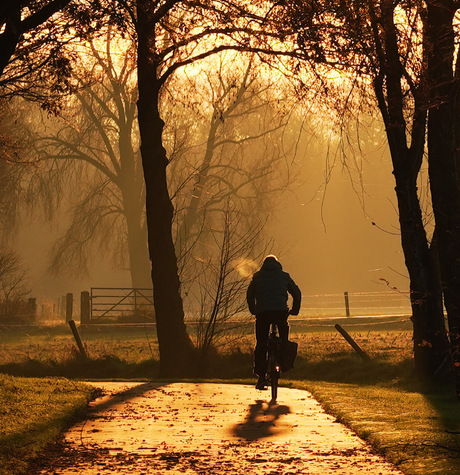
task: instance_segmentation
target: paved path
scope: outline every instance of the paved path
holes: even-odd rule
[[[264,475],[323,474],[359,474],[388,475],[401,473],[370,450],[356,435],[327,415],[307,391],[280,388],[278,404],[268,404],[269,393],[258,391],[248,385],[177,383],[162,385],[151,383],[94,383],[105,390],[106,395],[93,402],[91,414],[88,420],[73,427],[66,435],[63,449],[49,460],[49,465],[39,473],[61,475],[75,474],[94,475],[119,474],[143,475],[158,474],[259,474]]]

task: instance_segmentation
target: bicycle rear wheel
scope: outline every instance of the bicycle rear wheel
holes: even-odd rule
[[[276,402],[278,390],[278,386],[279,378],[278,373],[274,373],[271,377],[271,400],[273,403]]]
[[[280,374],[279,373],[279,368],[277,367],[277,363],[275,358],[273,354],[271,354],[269,360],[269,372],[271,391],[271,400],[273,403],[276,402],[278,390],[279,378]]]

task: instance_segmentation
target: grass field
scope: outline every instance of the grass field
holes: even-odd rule
[[[449,387],[422,387],[413,374],[410,322],[399,318],[391,320],[344,320],[340,322],[371,357],[370,363],[362,361],[332,325],[335,321],[291,322],[291,338],[299,343],[300,349],[295,369],[285,375],[283,379],[286,384],[312,391],[325,408],[384,453],[408,474],[460,474],[460,445],[460,405]],[[24,393],[38,385],[28,383],[24,376],[62,377],[50,381],[68,381],[61,378],[131,379],[138,378],[155,379],[158,369],[158,350],[153,327],[85,328],[80,330],[90,359],[86,361],[79,358],[70,330],[64,326],[44,328],[1,328],[0,372],[18,376]],[[251,378],[252,348],[255,341],[249,326],[242,335],[232,334],[214,357],[201,377],[234,380]],[[75,397],[70,405],[56,399],[55,408],[46,417],[49,427],[59,430],[71,414],[83,406],[88,396],[87,390],[72,383],[64,391],[73,391]],[[5,452],[7,438],[3,438],[0,455]],[[52,389],[53,397],[60,392]],[[56,412],[61,404],[63,413]],[[16,417],[11,411],[8,417]]]
[[[49,443],[56,439],[60,432],[66,427],[78,416],[83,414],[88,402],[92,398],[93,389],[85,385],[61,378],[26,378],[14,377],[0,374],[0,474],[5,475],[18,475],[26,473],[30,462],[34,457],[45,449]]]
[[[69,327],[63,325],[47,327],[0,327],[0,372],[23,376],[60,376],[80,378],[101,377],[107,374],[114,378],[155,377],[158,367],[158,349],[154,326],[123,326],[115,327],[89,326],[80,328],[80,333],[90,360],[86,363],[78,358],[78,351]],[[300,348],[299,358],[294,375],[302,378],[316,374],[329,375],[334,380],[342,374],[339,363],[343,360],[355,361],[355,354],[349,345],[332,325],[337,321],[350,331],[362,347],[372,358],[376,358],[390,370],[411,359],[411,342],[410,325],[407,319],[371,319],[313,320],[309,323],[296,321],[291,323],[291,338],[299,342]],[[254,340],[252,325],[244,325],[239,332],[232,332],[220,342],[219,351],[212,359],[212,365],[206,368],[207,373],[198,376],[217,377],[221,375],[238,378],[251,377],[252,351]],[[189,330],[193,338],[193,326]]]

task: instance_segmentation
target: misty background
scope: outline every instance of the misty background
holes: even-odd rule
[[[303,291],[304,296],[343,293],[388,292],[390,285],[405,293],[408,288],[408,279],[401,249],[390,157],[382,139],[365,150],[359,150],[356,142],[351,144],[350,149],[357,159],[356,164],[344,163],[340,143],[333,144],[304,132],[290,161],[293,181],[276,199],[274,210],[267,215],[265,234],[274,240],[268,252],[275,253]],[[29,270],[28,274],[32,295],[45,302],[55,301],[68,292],[76,294],[91,287],[131,287],[129,268],[118,268],[111,260],[108,246],[90,255],[87,275],[77,275],[69,269],[56,275],[49,271],[51,250],[56,240],[64,231],[69,209],[64,205],[50,222],[35,213],[23,212],[15,240],[15,247]],[[62,200],[67,203],[71,197],[63,195]]]
[[[222,55],[185,68],[163,92],[162,112],[165,128],[163,136],[169,160],[168,185],[176,211],[173,228],[184,296],[200,291],[195,286],[209,286],[226,232],[233,245],[233,268],[243,259],[250,267],[239,277],[248,278],[259,266],[265,253],[275,254],[303,291],[303,313],[315,313],[308,305],[328,307],[331,294],[335,300],[346,291],[353,295],[370,294],[375,306],[386,307],[385,295],[380,302],[378,293],[393,293],[409,310],[408,280],[401,247],[391,162],[382,122],[364,114],[344,120],[326,97],[316,98],[313,82],[302,99],[289,79],[270,70],[253,57]],[[80,45],[82,61],[72,74],[76,92],[63,98],[57,115],[17,98],[9,107],[14,120],[6,125],[6,132],[12,136],[23,162],[18,220],[9,235],[9,246],[17,252],[27,273],[27,283],[38,304],[54,307],[66,293],[74,293],[78,308],[78,294],[93,287],[151,287],[146,245],[145,206],[135,105],[137,96],[135,58],[131,44],[108,31],[106,38]],[[420,182],[422,202],[426,187]]]

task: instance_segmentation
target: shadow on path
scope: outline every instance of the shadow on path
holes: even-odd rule
[[[93,402],[90,412],[96,413],[105,411],[111,407],[136,397],[139,397],[150,390],[157,389],[165,385],[164,383],[143,382],[119,391],[113,391],[109,396],[105,390],[103,398],[99,401],[97,400]],[[97,387],[97,383],[94,383]]]
[[[287,429],[285,424],[284,427],[278,427],[278,423],[281,416],[291,413],[290,407],[283,405],[278,405],[272,402],[268,403],[257,399],[255,403],[250,405],[248,410],[247,417],[245,421],[234,426],[231,431],[232,435],[239,438],[248,441],[255,441],[264,438],[272,437]]]

